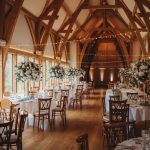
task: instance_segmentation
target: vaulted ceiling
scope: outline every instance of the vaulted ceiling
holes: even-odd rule
[[[13,30],[16,21],[10,18],[17,18],[19,13],[20,9],[24,12],[26,19],[32,35],[33,42],[35,46],[35,54],[39,51],[43,53],[46,44],[49,36],[51,36],[55,45],[55,57],[59,57],[61,58],[64,47],[69,47],[69,42],[75,42],[79,43],[80,47],[79,66],[88,59],[86,55],[91,46],[94,42],[97,49],[100,42],[107,43],[112,43],[109,45],[116,45],[116,51],[120,57],[121,61],[124,66],[128,65],[130,52],[128,48],[132,41],[137,38],[140,44],[141,50],[144,55],[148,55],[145,48],[144,42],[142,38],[145,34],[149,34],[150,28],[150,0],[7,0],[8,4],[10,4],[12,8],[7,11],[8,13],[5,14],[7,21],[3,21],[5,16],[1,13],[0,18],[4,23],[0,25],[0,30],[1,32],[5,23],[5,26],[4,33],[0,32],[0,37],[6,39],[8,46],[11,39],[11,34]],[[5,11],[2,6],[6,0],[1,0],[1,12]],[[90,51],[94,55],[97,51]]]

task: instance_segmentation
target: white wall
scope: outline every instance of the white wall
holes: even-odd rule
[[[24,50],[29,50],[27,51],[33,52],[34,49],[31,35],[26,21],[24,16],[22,12],[21,11],[17,21],[14,31],[12,38],[11,45],[11,47]]]
[[[51,57],[49,58],[54,58],[54,53],[51,39],[49,37],[47,43],[47,44],[45,48],[44,56]]]
[[[77,53],[77,43],[76,42],[72,42],[70,45],[70,66],[75,67],[77,67],[77,61],[76,63]]]

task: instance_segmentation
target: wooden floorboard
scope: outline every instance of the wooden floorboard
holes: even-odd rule
[[[37,128],[33,129],[32,127],[26,127],[24,132],[23,135],[23,150],[76,150],[77,148],[75,140],[77,136],[78,136],[84,133],[88,133],[89,137],[89,142],[90,150],[105,150],[102,146],[102,107],[101,98],[103,95],[105,91],[102,89],[97,89],[93,91],[95,92],[94,93],[92,92],[83,99],[83,109],[81,110],[79,109],[75,110],[71,109],[67,111],[67,127],[64,129],[60,123],[61,122],[60,118],[57,119],[55,129],[54,129],[50,131],[37,131]]]

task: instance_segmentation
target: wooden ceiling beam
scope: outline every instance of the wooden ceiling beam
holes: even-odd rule
[[[143,13],[142,11],[142,13],[138,13],[138,14],[140,17],[144,17],[144,15],[148,17],[150,17],[150,12]]]
[[[82,10],[83,9],[112,9],[121,8],[120,5],[92,5],[94,6],[88,5],[90,6],[83,6]]]
[[[52,27],[57,17],[57,15],[59,11],[64,0],[53,0],[53,2],[49,5],[53,5],[48,7],[52,8],[50,7],[54,6],[56,7],[53,7],[53,11],[50,19],[46,28],[43,36],[41,40],[41,44],[40,49],[44,55],[44,52],[48,38],[52,29]]]
[[[5,38],[7,46],[4,50],[3,57],[3,68],[5,68],[7,58],[8,52],[9,47],[11,42],[12,37],[15,27],[15,26],[17,22],[18,17],[23,4],[24,0],[15,0],[15,1],[9,13],[5,19],[4,35],[3,38],[4,40]]]
[[[135,0],[136,3],[141,13],[143,13],[143,18],[147,27],[150,33],[150,20],[148,16],[144,14],[146,14],[146,11],[142,3],[141,4],[141,0]]]
[[[121,6],[122,5],[123,10],[128,13],[127,17],[129,18],[129,16],[132,21],[133,23],[133,21],[140,25],[142,28],[146,28],[145,24],[138,18],[137,17],[132,15],[132,13],[128,7],[126,5],[123,0],[118,0],[117,4],[118,2]]]
[[[62,5],[62,7],[66,12],[68,16],[71,16],[72,13],[71,12],[67,6],[66,6],[64,2]],[[80,27],[80,24],[77,19],[75,23],[77,26],[78,27]]]
[[[150,1],[148,0],[141,0],[141,1],[146,7],[150,9]]]
[[[0,39],[3,39],[4,30],[5,24],[4,25],[5,19],[5,10],[6,0],[0,0],[0,23],[1,21],[0,26]]]
[[[145,56],[147,54],[146,51],[142,38],[140,32],[138,30],[137,26],[135,22],[135,17],[132,16],[132,13],[126,5],[122,0],[118,0],[118,4],[119,2],[120,4],[122,7],[122,8],[124,11],[126,15],[129,19],[133,28],[134,29],[135,29],[137,37],[139,41],[141,48],[142,51]]]
[[[87,3],[87,0],[82,0],[84,1],[81,0],[81,1],[79,5],[76,9],[72,15],[64,24],[64,25],[58,32],[59,34],[59,31],[64,30],[67,26],[68,33],[67,31],[64,37],[65,39],[69,39],[68,38],[70,34],[70,30],[72,30],[73,26],[74,25],[77,18],[81,11],[83,6]],[[64,39],[62,45],[61,43],[60,49],[58,53],[58,54],[60,57],[61,58],[62,57],[62,53],[65,46],[65,41]]]

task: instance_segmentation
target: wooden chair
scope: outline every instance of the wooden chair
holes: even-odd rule
[[[89,150],[88,136],[88,134],[86,133],[82,135],[81,134],[78,138],[77,136],[76,143],[77,141],[78,150]]]
[[[14,108],[16,107],[16,105],[12,105],[11,108],[10,119],[11,120],[9,121],[14,120],[13,122],[12,131],[11,129],[11,134],[13,134],[17,135],[18,125],[18,121],[20,113],[19,114],[20,108],[16,108],[18,109]],[[7,131],[4,133],[6,134],[9,132]]]
[[[129,105],[125,103],[127,103],[127,100],[121,101],[114,101],[110,100],[109,103],[109,122],[111,123],[126,122],[127,118],[127,116],[129,109]]]
[[[110,89],[114,89],[114,83],[111,83],[111,81],[108,85],[109,90]]]
[[[67,96],[67,100],[66,103],[68,104],[69,91],[69,89],[65,90],[67,89],[62,89],[61,92],[61,97]]]
[[[83,90],[83,85],[77,85],[77,89]]]
[[[57,116],[61,116],[63,126],[67,125],[66,124],[66,104],[68,97],[66,96],[62,96],[59,104],[56,108],[52,109],[52,118],[53,126],[55,126],[55,117]]]
[[[127,124],[124,122],[120,123],[106,124],[104,124],[105,133],[107,142],[107,146],[108,150],[114,150],[114,149],[117,145],[119,143],[127,139]]]
[[[34,115],[33,129],[34,127],[36,118],[38,118],[38,131],[39,129],[39,124],[42,119],[43,123],[43,131],[44,129],[44,120],[47,119],[49,123],[50,129],[51,127],[50,118],[50,114],[51,100],[53,98],[40,98],[38,99],[38,103],[39,109],[38,107],[38,112],[35,112]]]
[[[75,98],[72,99],[71,102],[73,106],[73,110],[74,109],[76,104],[76,110],[77,108],[79,103],[80,107],[81,110],[82,108],[82,95],[83,89],[76,89]]]
[[[138,97],[138,93],[135,93],[127,92],[127,96],[129,101],[137,101]]]
[[[28,115],[29,114],[25,113],[20,115],[19,127],[17,133],[17,135],[11,135],[10,141],[10,145],[12,146],[16,145],[14,146],[17,146],[17,150],[22,150],[23,149],[22,146],[22,133],[23,133],[26,120],[26,119]]]
[[[16,105],[12,105],[11,110],[11,119],[13,119],[14,120],[13,125],[12,132],[10,133],[17,135],[18,125],[18,121],[20,113],[20,108],[16,108],[15,109]]]
[[[5,146],[6,144],[7,150],[9,150],[10,146],[10,140],[12,128],[13,122],[13,120],[10,121],[2,123],[0,123],[0,146]],[[7,134],[4,133],[7,132]]]
[[[121,99],[119,95],[112,95],[114,96],[110,96],[110,100],[113,101],[120,101]]]

